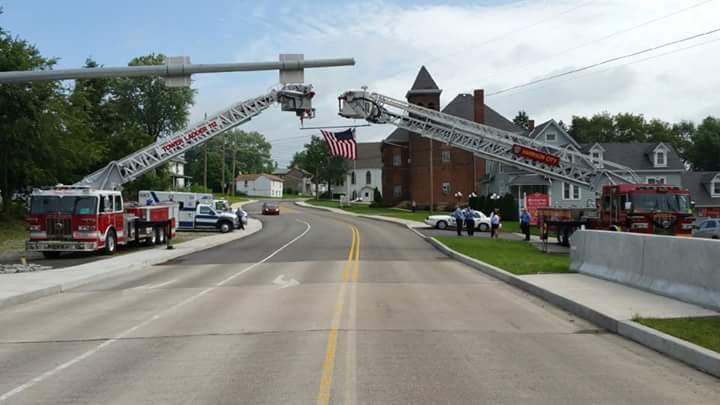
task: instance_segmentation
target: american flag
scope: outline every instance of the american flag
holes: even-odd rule
[[[331,155],[343,157],[352,160],[357,160],[357,144],[355,138],[355,130],[351,128],[341,132],[334,133],[327,130],[320,130],[327,143],[331,153]]]

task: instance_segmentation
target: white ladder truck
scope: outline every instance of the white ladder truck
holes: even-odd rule
[[[278,90],[238,103],[187,128],[170,136],[159,139],[154,143],[117,161],[111,163],[71,186],[58,186],[34,192],[31,197],[31,210],[28,220],[30,234],[26,246],[27,250],[41,252],[47,257],[56,257],[62,252],[103,250],[109,254],[114,253],[118,245],[123,245],[133,242],[160,243],[174,236],[177,225],[178,209],[176,203],[165,203],[146,205],[123,201],[120,191],[122,185],[165,163],[182,153],[250,120],[278,102],[281,106],[282,111],[294,112],[301,119],[314,117],[312,86],[303,84],[285,84]],[[220,229],[234,229],[226,226]]]
[[[517,167],[552,179],[590,188],[602,190],[597,202],[597,209],[547,209],[539,212],[545,216],[543,232],[545,239],[549,230],[556,230],[562,243],[568,243],[567,239],[574,229],[582,225],[589,228],[671,235],[690,235],[692,227],[691,205],[688,190],[679,187],[644,184],[631,168],[605,160],[599,165],[589,155],[548,144],[528,137],[522,134],[502,130],[375,93],[362,90],[345,92],[338,99],[339,116],[352,119],[363,119],[371,123],[390,124],[427,138],[473,153],[479,157]]]

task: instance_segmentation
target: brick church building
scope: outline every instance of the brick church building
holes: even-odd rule
[[[382,142],[383,178],[383,200],[388,205],[406,204],[414,200],[420,208],[432,205],[439,209],[455,205],[454,193],[460,192],[465,196],[471,192],[479,193],[479,184],[485,173],[485,160],[477,157],[469,152],[449,146],[441,142],[433,141],[402,129],[396,129]],[[473,94],[459,94],[444,108],[442,112],[512,132],[523,132],[523,130],[485,104],[483,90],[475,90]],[[413,85],[406,95],[406,99],[410,103],[436,110],[440,110],[440,96],[442,92],[424,66],[420,70]]]

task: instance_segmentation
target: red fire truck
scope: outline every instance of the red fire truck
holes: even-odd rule
[[[541,238],[547,240],[551,234],[556,234],[559,242],[565,245],[569,244],[569,237],[577,228],[583,228],[653,234],[687,236],[691,235],[694,219],[688,190],[680,187],[655,184],[619,184],[615,185],[605,185],[594,209],[570,208],[538,208],[538,224],[541,230]]]
[[[119,188],[124,184],[184,153],[190,149],[250,120],[276,103],[280,103],[283,111],[290,111],[302,118],[312,118],[314,114],[311,101],[314,96],[312,86],[301,84],[286,84],[279,90],[272,90],[267,94],[238,103],[191,126],[187,129],[161,139],[91,174],[72,186],[59,186],[33,192],[31,199],[31,210],[27,220],[30,233],[26,246],[29,251],[40,251],[47,257],[55,257],[65,251],[90,251],[103,250],[111,255],[119,246],[133,242],[161,243],[175,235],[178,208],[173,202],[142,205],[123,201]]]
[[[40,251],[47,257],[57,257],[61,252],[102,250],[108,254],[114,253],[119,245],[123,245],[133,242],[152,244],[164,243],[166,237],[174,238],[176,229],[177,206],[173,204],[162,204],[146,206],[140,206],[134,203],[125,203],[119,191],[105,190],[94,190],[88,187],[78,186],[59,186],[34,192],[31,198],[30,214],[27,219],[31,236],[27,244],[27,249],[31,251]]]

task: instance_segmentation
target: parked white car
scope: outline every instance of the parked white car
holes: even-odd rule
[[[439,215],[433,215],[426,218],[424,223],[434,228],[440,229],[455,228],[456,226],[456,222],[455,218],[447,214],[443,214]],[[484,232],[489,231],[491,222],[490,223],[490,218],[481,212],[475,210],[473,213],[473,218],[475,225],[475,229]]]

